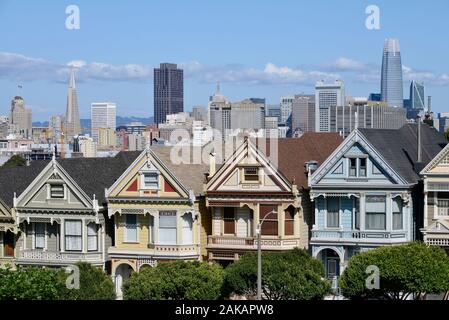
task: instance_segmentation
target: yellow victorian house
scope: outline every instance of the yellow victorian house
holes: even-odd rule
[[[108,253],[111,260],[111,273],[115,281],[117,294],[121,298],[121,288],[123,283],[129,276],[132,271],[136,272],[145,267],[154,267],[158,262],[178,260],[199,260],[206,255],[205,249],[200,246],[200,237],[206,239],[207,235],[202,225],[200,208],[204,207],[202,194],[204,172],[207,171],[207,165],[179,163],[172,161],[172,147],[156,146],[142,152],[128,168],[106,192],[108,204],[108,216],[114,219],[114,246],[110,247]]]

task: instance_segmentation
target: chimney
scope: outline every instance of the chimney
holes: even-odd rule
[[[215,174],[216,170],[216,162],[215,153],[211,152],[209,155],[209,166],[210,164],[209,171],[209,177],[211,177]]]
[[[305,168],[307,173],[308,181],[309,186],[310,186],[310,182],[311,176],[316,169],[317,169],[318,165],[317,161],[313,160],[311,160],[305,163]]]
[[[429,115],[432,111],[431,110],[431,103],[432,105],[431,100],[432,100],[430,95],[429,97],[428,95],[428,109],[427,107]]]
[[[422,162],[421,151],[421,119],[418,115],[417,119],[418,123],[417,136],[418,141],[417,142],[417,162],[420,163]]]

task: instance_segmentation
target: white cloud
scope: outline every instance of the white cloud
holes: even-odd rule
[[[300,67],[282,66],[269,62],[261,67],[249,67],[237,64],[218,66],[210,66],[204,65],[197,61],[179,63],[179,67],[183,69],[186,77],[190,78],[202,83],[214,83],[219,82],[228,83],[262,85],[313,85],[319,80],[332,81],[336,79],[342,79],[348,82],[380,83],[380,66],[365,63],[341,56],[332,63],[319,66],[306,66]],[[94,80],[99,81],[118,81],[139,82],[151,80],[153,74],[153,66],[140,64],[115,65],[102,62],[90,62],[80,59],[70,61],[64,64],[60,64],[39,58],[28,57],[20,54],[5,52],[0,52],[0,78],[18,81],[27,80],[38,80],[45,79],[49,81],[62,82],[66,83],[72,66],[77,69],[77,81],[84,81]],[[429,85],[449,85],[449,77],[448,73],[438,74],[428,71],[419,71],[407,66],[403,66],[404,81],[422,81]],[[344,78],[338,73],[344,73]]]
[[[329,70],[336,71],[359,71],[368,69],[368,65],[356,60],[344,57],[340,57],[333,62],[329,64],[325,65],[325,68]]]

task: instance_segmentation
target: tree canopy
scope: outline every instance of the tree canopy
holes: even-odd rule
[[[114,285],[112,279],[101,269],[85,262],[79,262],[75,264],[79,269],[79,288],[68,289],[66,285],[67,276],[71,276],[63,271],[59,273],[59,280],[61,283],[61,288],[59,295],[61,300],[110,300],[116,298]]]
[[[123,288],[124,298],[128,300],[161,300],[165,299],[184,300],[214,300],[220,298],[223,281],[223,270],[220,265],[196,261],[189,262],[183,261],[176,261],[174,262],[164,262],[153,268],[146,268],[137,273],[133,273],[129,279],[124,283]]]
[[[304,249],[296,249],[282,253],[266,252],[262,252],[262,286],[263,294],[267,299],[284,300],[296,299],[301,300],[305,300],[320,299],[330,292],[330,285],[328,281],[323,279],[324,275],[324,269],[322,263],[311,257]],[[257,292],[257,253],[247,253],[239,260],[228,266],[225,271],[225,278],[224,291],[225,295],[230,295],[235,294],[249,296],[255,296]]]
[[[18,155],[14,155],[4,163],[2,167],[9,167],[24,166],[26,165],[26,161],[22,156]]]
[[[354,299],[364,299],[368,298],[404,300],[410,297],[420,298],[424,293],[435,294],[440,294],[449,291],[449,258],[442,248],[435,246],[427,246],[421,242],[413,242],[405,245],[381,247],[355,255],[349,261],[348,266],[343,273],[339,283],[344,296]],[[379,271],[379,289],[369,289],[366,283],[370,274],[367,270],[368,266],[376,266]]]

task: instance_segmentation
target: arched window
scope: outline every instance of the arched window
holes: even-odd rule
[[[193,223],[192,214],[190,213],[185,213],[183,216],[183,231],[182,235],[183,243],[186,244],[193,244]]]

